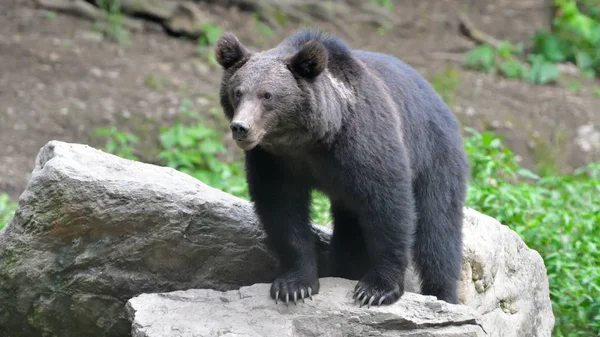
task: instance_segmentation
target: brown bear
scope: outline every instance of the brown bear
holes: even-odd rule
[[[461,265],[463,208],[468,172],[468,163],[456,118],[437,93],[417,71],[396,58],[385,54],[350,49],[341,39],[313,30],[302,30],[291,35],[273,49],[260,52],[251,52],[231,33],[224,33],[216,44],[216,59],[224,70],[220,92],[220,101],[238,146],[245,151],[246,172],[250,195],[271,247],[279,258],[281,272],[272,285],[270,293],[275,300],[296,301],[319,293],[319,285],[314,238],[311,231],[309,213],[312,189],[320,190],[330,198],[334,229],[331,241],[330,275],[358,280],[354,296],[362,304],[390,304],[402,297],[404,274],[411,256],[420,275],[422,293],[453,303],[457,302],[456,288]]]

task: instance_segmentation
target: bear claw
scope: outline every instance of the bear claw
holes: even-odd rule
[[[312,282],[304,280],[299,280],[295,277],[291,276],[282,276],[274,281],[271,287],[271,296],[277,305],[281,299],[287,306],[292,300],[296,306],[301,299],[304,304],[307,297],[313,300],[312,295],[318,293],[318,279]],[[313,289],[317,289],[317,291],[313,291]]]
[[[368,274],[356,285],[353,298],[355,302],[358,301],[360,308],[366,304],[369,309],[371,305],[381,306],[383,304],[391,304],[397,301],[402,295],[404,291],[400,284],[387,282],[385,278],[375,276],[372,274]]]

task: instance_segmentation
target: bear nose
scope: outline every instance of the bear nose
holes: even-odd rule
[[[237,140],[242,140],[246,138],[249,130],[249,126],[246,122],[240,121],[235,121],[231,123],[230,128],[232,131],[233,137]]]

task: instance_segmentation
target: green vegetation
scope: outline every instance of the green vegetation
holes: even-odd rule
[[[600,237],[597,233],[597,227],[600,222],[600,163],[589,164],[569,175],[539,175],[518,166],[511,151],[502,145],[501,139],[492,132],[480,132],[467,128],[468,135],[465,139],[465,147],[471,163],[471,178],[468,189],[467,205],[497,219],[517,232],[530,247],[538,251],[544,259],[549,277],[551,295],[556,321],[554,336],[588,336],[596,334],[600,329],[600,267]],[[185,104],[180,109],[185,118],[161,129],[159,139],[161,149],[159,157],[163,164],[185,172],[212,186],[246,199],[248,195],[242,163],[238,161],[226,163],[221,156],[227,151],[222,144],[222,135],[206,126],[198,114],[188,109]],[[106,150],[130,158],[135,157],[133,147],[136,143],[136,137],[110,128],[96,132],[108,137]],[[324,224],[330,221],[329,202],[321,193],[315,192],[310,218],[317,223]]]
[[[129,40],[129,32],[124,25],[125,16],[122,14],[119,1],[109,0],[96,0],[98,7],[104,12],[105,16],[103,20],[95,22],[94,26],[97,31],[101,33],[106,37],[120,44],[127,43]]]
[[[1,229],[6,225],[13,215],[17,205],[15,203],[11,202],[7,194],[3,193],[0,193],[0,229]]]
[[[544,259],[549,278],[551,295],[556,322],[554,336],[589,336],[597,334],[600,329],[600,276],[600,236],[596,233],[600,219],[600,163],[591,163],[569,175],[557,175],[539,176],[518,166],[511,151],[502,145],[500,138],[490,132],[479,133],[468,128],[471,137],[464,139],[472,167],[472,177],[469,185],[467,205],[495,218],[517,232],[530,248],[537,250]]]
[[[516,46],[506,41],[502,41],[495,47],[488,45],[481,45],[468,52],[465,57],[465,65],[470,68],[487,72],[496,72],[508,78],[520,78],[532,83],[542,84],[555,82],[561,77],[555,64],[563,62],[571,62],[577,65],[583,76],[591,78],[598,75],[600,68],[600,2],[596,0],[554,0],[556,14],[553,20],[551,30],[540,30],[536,35],[532,37],[533,47],[529,53],[525,54],[522,46]]]
[[[212,47],[216,42],[223,32],[223,28],[213,24],[207,23],[201,25],[201,29],[204,34],[198,38],[197,45],[197,50],[198,54],[202,56],[208,60],[209,64],[216,65],[217,63],[214,52]]]
[[[162,84],[159,79],[158,79],[152,74],[148,74],[145,78],[144,83],[150,88],[154,90],[159,90],[162,88]]]
[[[188,174],[213,187],[243,198],[248,198],[248,193],[244,175],[243,162],[225,163],[219,156],[225,154],[226,150],[222,143],[221,135],[217,131],[205,126],[199,114],[189,110],[185,100],[180,109],[181,113],[188,119],[187,123],[180,121],[169,127],[161,127],[159,138],[161,149],[159,156],[163,164]]]
[[[135,160],[139,159],[134,155],[134,145],[138,143],[139,141],[138,137],[132,134],[125,132],[119,131],[114,125],[108,128],[99,128],[94,130],[93,135],[106,136],[105,151],[119,156],[125,158]]]
[[[385,8],[389,10],[393,10],[394,9],[394,5],[392,1],[390,0],[370,0],[370,2],[371,4]]]

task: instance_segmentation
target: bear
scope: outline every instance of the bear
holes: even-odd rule
[[[315,238],[310,225],[311,191],[322,191],[330,200],[334,230],[331,238],[328,276],[357,280],[352,298],[361,305],[390,305],[404,294],[404,274],[411,260],[420,277],[421,293],[451,303],[457,303],[457,287],[462,257],[462,219],[469,167],[457,118],[428,82],[413,68],[391,55],[363,50],[351,49],[343,39],[316,29],[301,29],[291,34],[271,50],[251,51],[231,32],[222,33],[215,44],[215,56],[223,71],[219,93],[221,107],[230,124],[231,134],[237,146],[244,151],[246,180],[255,212],[266,233],[268,245],[279,261],[278,275],[271,285],[270,294],[276,303],[311,299],[320,291]]]

